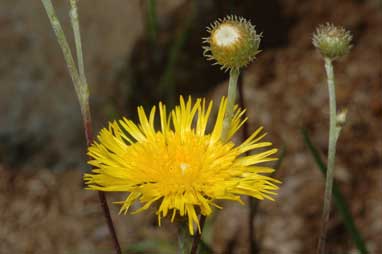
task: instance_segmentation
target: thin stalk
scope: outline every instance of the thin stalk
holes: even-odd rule
[[[225,115],[223,123],[222,140],[226,140],[231,124],[234,112],[234,107],[237,95],[237,85],[240,72],[238,69],[231,69],[230,71],[230,75],[228,87],[227,103],[226,110],[226,115]]]
[[[42,3],[45,9],[49,19],[58,41],[60,47],[63,53],[65,61],[77,95],[81,102],[80,93],[81,95],[81,82],[80,77],[77,71],[76,65],[73,58],[71,51],[61,25],[58,19],[53,6],[51,0],[41,0]]]
[[[334,202],[342,218],[344,223],[347,230],[350,234],[354,243],[361,254],[367,254],[368,252],[367,248],[362,236],[359,231],[354,221],[354,219],[346,202],[345,198],[338,187],[334,181],[333,183],[333,191],[332,195],[333,195]],[[318,151],[311,141],[310,137],[305,129],[303,128],[302,133],[304,141],[312,155],[321,172],[326,176],[327,168],[322,160]]]
[[[77,4],[77,0],[70,0],[70,19],[74,36],[76,51],[78,72],[75,73],[78,75],[80,80],[78,85],[80,88],[80,92],[79,96],[80,100],[79,102],[80,104],[81,112],[84,124],[85,134],[87,143],[87,147],[91,145],[93,141],[93,136],[91,114],[89,102],[89,90],[86,78],[83,57],[82,45],[80,32],[79,19]],[[67,50],[71,53],[70,49]]]
[[[87,82],[86,78],[84,65],[83,54],[81,39],[78,10],[77,5],[77,1],[79,0],[70,0],[70,7],[71,5],[70,14],[70,18],[74,35],[76,49],[77,63],[78,68],[79,72],[79,75],[83,84],[83,85],[87,86]]]
[[[181,254],[186,254],[187,252],[187,246],[186,242],[187,236],[188,233],[187,228],[185,223],[180,223],[178,230],[179,230],[178,235],[178,253]]]
[[[75,39],[79,72],[74,61],[68,42],[56,14],[53,6],[51,0],[41,0],[49,18],[52,27],[54,31],[63,54],[66,63],[79,101],[85,134],[87,146],[91,145],[93,141],[93,133],[90,108],[89,103],[89,89],[87,83],[84,69],[83,58],[79,27],[77,5],[76,0],[70,0],[71,7],[70,16]],[[106,198],[104,192],[98,192],[100,202],[114,245],[115,253],[121,254],[121,250],[110,213]]]
[[[254,254],[258,253],[258,251],[255,234],[256,234],[255,230],[253,226],[254,222],[254,219],[258,209],[258,201],[251,197],[248,197],[249,208],[248,219],[248,233],[249,249],[249,253]],[[242,78],[239,78],[238,82],[239,100],[239,104],[242,109],[246,108],[246,105],[244,97],[243,85]],[[242,139],[245,140],[249,137],[248,122],[249,121],[246,121],[243,126],[242,133]],[[249,151],[244,154],[249,155]]]
[[[231,123],[233,116],[235,103],[237,95],[237,86],[239,75],[240,73],[238,69],[231,69],[230,74],[228,89],[227,102],[226,114],[224,118],[223,123],[222,140],[226,140],[231,124]],[[206,217],[202,215],[200,217],[200,227],[201,231],[199,235],[197,232],[194,236],[191,252],[191,254],[196,254],[205,222]]]
[[[329,97],[330,118],[329,127],[329,136],[328,153],[327,172],[325,186],[324,203],[322,217],[321,228],[319,237],[319,241],[317,251],[318,254],[326,254],[326,240],[330,214],[332,194],[334,170],[335,164],[336,143],[337,139],[336,116],[336,100],[335,85],[333,65],[331,59],[325,57],[325,67],[327,78]]]
[[[200,234],[197,232],[195,233],[192,244],[191,252],[189,253],[194,254],[196,254],[197,253],[199,244],[201,240],[201,236],[204,226],[206,220],[206,216],[201,215],[200,218],[199,222],[201,231]]]
[[[110,212],[105,193],[106,192],[98,191],[98,196],[101,207],[102,210],[113,242],[114,249],[116,254],[120,254],[122,253],[121,249],[116,232]],[[93,134],[92,122],[91,118],[91,114],[89,105],[89,101],[87,100],[84,104],[80,102],[81,106],[81,109],[86,138],[87,146],[89,146],[92,144],[94,135]]]

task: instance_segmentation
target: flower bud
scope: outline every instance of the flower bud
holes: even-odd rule
[[[329,23],[324,24],[326,25],[321,25],[317,28],[315,34],[314,32],[312,41],[314,46],[318,49],[323,56],[328,58],[332,60],[346,55],[350,50],[352,46],[351,44],[352,36],[350,32],[346,30],[342,27],[337,27]]]
[[[337,114],[336,119],[336,126],[339,127],[343,127],[345,124],[347,116],[347,111],[349,111],[345,108],[346,109],[343,109]]]
[[[208,45],[203,47],[204,50],[203,55],[207,57],[208,60],[215,60],[217,64],[221,65],[221,69],[225,70],[236,69],[247,66],[250,62],[254,60],[256,55],[260,52],[259,47],[261,39],[261,34],[257,34],[255,27],[250,22],[243,18],[231,15],[233,16],[228,16],[223,19],[219,19],[206,28],[210,35],[209,37],[203,38],[203,42]]]

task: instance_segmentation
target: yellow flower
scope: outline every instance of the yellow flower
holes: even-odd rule
[[[206,106],[206,99],[197,99],[194,104],[190,98],[186,101],[180,96],[180,103],[168,116],[164,104],[159,103],[160,130],[155,129],[155,106],[147,117],[142,107],[138,107],[139,125],[125,118],[117,122],[110,123],[108,129],[103,129],[98,136],[98,140],[89,149],[88,155],[93,159],[88,162],[94,167],[91,174],[85,174],[84,179],[89,189],[93,190],[123,192],[130,192],[125,201],[117,202],[122,205],[119,213],[126,213],[135,201],[139,201],[143,205],[133,213],[138,213],[156,204],[159,225],[162,217],[166,217],[170,213],[173,221],[177,213],[181,216],[188,216],[189,233],[194,235],[194,224],[198,227],[200,232],[198,212],[206,216],[212,213],[212,207],[222,208],[215,202],[219,200],[232,200],[241,202],[240,195],[246,195],[261,199],[272,199],[279,181],[260,173],[272,173],[274,169],[256,165],[262,162],[276,160],[271,155],[276,153],[277,149],[271,149],[250,155],[243,155],[248,151],[271,146],[271,142],[258,142],[266,135],[261,133],[261,127],[241,144],[237,146],[229,140],[247,119],[243,119],[244,111],[236,107],[231,127],[228,132],[227,140],[222,140],[223,119],[226,111],[227,101],[224,97],[221,101],[216,120],[210,132],[206,131],[212,107],[212,101]]]

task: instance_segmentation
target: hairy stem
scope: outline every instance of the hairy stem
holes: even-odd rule
[[[333,175],[335,164],[336,143],[338,136],[338,131],[336,127],[336,98],[335,85],[333,65],[331,59],[325,57],[325,68],[327,76],[328,89],[329,95],[330,118],[329,129],[328,159],[327,164],[327,172],[325,186],[324,203],[322,217],[321,228],[319,237],[319,241],[317,250],[317,254],[326,254],[326,244],[327,232],[329,221],[331,206],[332,193],[333,183]]]
[[[69,45],[60,23],[55,13],[51,0],[41,0],[49,18],[52,27],[54,31],[63,54],[66,63],[79,101],[85,134],[87,146],[91,145],[93,141],[93,133],[91,115],[89,101],[89,90],[86,79],[84,67],[82,50],[77,7],[77,0],[70,0],[71,9],[70,12],[71,21],[75,39],[75,44],[77,53],[77,57],[79,72],[74,61]],[[99,199],[114,245],[115,253],[121,254],[121,250],[110,213],[106,198],[104,192],[98,192]]]
[[[350,234],[356,246],[361,254],[365,254],[369,253],[367,249],[366,244],[361,234],[358,229],[345,198],[341,192],[339,187],[333,181],[333,196],[334,202],[344,222],[346,228]],[[323,162],[317,149],[311,141],[307,131],[304,129],[302,129],[302,133],[304,141],[312,155],[316,163],[323,174],[326,175],[327,169]]]
[[[223,126],[222,141],[226,141],[227,137],[231,124],[234,112],[234,107],[237,95],[237,84],[239,76],[240,73],[238,69],[231,69],[230,71],[230,75],[228,88],[227,103],[226,114],[224,118]]]
[[[53,6],[51,0],[41,0],[45,9],[53,29],[57,38],[57,40],[62,51],[64,56],[64,58],[68,68],[70,76],[72,80],[77,96],[81,95],[81,82],[71,51],[61,25],[58,19]],[[79,99],[81,101],[80,96]]]
[[[74,35],[76,49],[77,63],[80,78],[84,86],[87,86],[87,84],[84,66],[83,54],[82,47],[80,30],[77,3],[78,0],[70,0],[70,4],[71,8],[70,13],[70,18]]]

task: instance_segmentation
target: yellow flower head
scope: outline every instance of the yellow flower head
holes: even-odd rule
[[[155,106],[147,117],[142,107],[138,107],[139,124],[124,118],[118,122],[111,122],[108,129],[104,128],[98,136],[98,140],[89,149],[88,155],[93,159],[88,162],[94,167],[91,174],[85,174],[84,179],[89,189],[93,190],[123,192],[130,192],[125,201],[117,202],[122,205],[120,212],[126,213],[135,201],[139,201],[143,205],[134,214],[147,209],[152,205],[156,204],[159,225],[162,217],[166,217],[170,213],[173,221],[177,213],[181,216],[188,216],[188,222],[190,234],[194,234],[194,224],[198,227],[200,232],[198,212],[206,216],[212,213],[212,207],[220,207],[216,202],[220,200],[232,200],[241,202],[240,195],[246,195],[261,199],[272,199],[279,181],[260,173],[270,173],[275,170],[256,164],[274,160],[270,156],[276,153],[277,149],[271,149],[250,155],[244,154],[257,148],[271,147],[271,142],[259,142],[266,135],[261,133],[261,127],[241,144],[237,146],[229,140],[247,119],[243,119],[244,111],[236,107],[231,126],[228,132],[227,140],[222,140],[223,119],[226,112],[227,99],[222,98],[215,122],[210,132],[206,131],[212,107],[212,101],[206,106],[206,99],[198,99],[193,103],[191,97],[186,101],[180,96],[180,104],[167,115],[165,106],[159,102],[160,129],[155,128]]]

